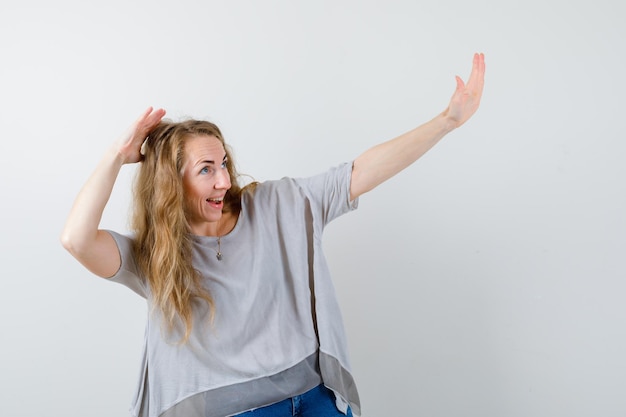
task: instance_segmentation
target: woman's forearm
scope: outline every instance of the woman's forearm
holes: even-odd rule
[[[472,71],[466,85],[460,77],[456,77],[457,85],[454,93],[446,110],[430,121],[396,138],[373,147],[362,154],[354,162],[350,190],[350,198],[354,199],[367,192],[398,173],[416,161],[448,133],[466,122],[477,110],[481,99],[484,83],[485,64],[483,54],[474,54]]]
[[[370,190],[392,177],[416,161],[436,144],[448,133],[454,129],[454,125],[441,114],[430,121],[393,139],[370,148],[354,161],[351,186],[351,200]]]

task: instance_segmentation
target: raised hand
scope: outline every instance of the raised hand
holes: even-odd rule
[[[120,139],[117,144],[119,154],[122,159],[123,163],[135,163],[142,160],[141,148],[149,133],[160,123],[166,112],[164,109],[154,109],[150,106],[130,127],[126,133]]]
[[[457,87],[444,114],[453,123],[454,127],[458,127],[465,123],[478,109],[482,95],[484,84],[485,63],[483,54],[475,53],[473,60],[473,67],[466,85],[460,77],[456,76]]]
[[[450,101],[448,108],[430,121],[391,140],[379,144],[369,149],[353,161],[353,168],[350,186],[350,196],[352,200],[364,193],[369,191],[407,167],[417,160],[449,132],[465,123],[478,109],[483,89],[485,67],[483,54],[474,54],[473,67],[467,85],[457,76],[457,87]]]

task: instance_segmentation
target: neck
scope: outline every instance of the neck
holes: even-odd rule
[[[209,236],[213,236],[220,237],[225,235],[231,232],[235,226],[237,221],[238,216],[231,212],[224,212],[221,218],[216,224],[214,228],[210,232]]]
[[[212,222],[204,222],[191,226],[190,233],[197,236],[220,237],[230,233],[234,228],[237,222],[239,213],[227,212],[223,212],[221,217],[218,221]]]

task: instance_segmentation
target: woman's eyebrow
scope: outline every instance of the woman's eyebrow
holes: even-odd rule
[[[200,160],[194,165],[207,164],[215,164],[215,161],[213,160]],[[222,162],[226,161],[228,158],[228,156],[226,155],[223,156]]]
[[[199,160],[195,165],[207,164],[211,164],[213,165],[216,163],[212,160]]]

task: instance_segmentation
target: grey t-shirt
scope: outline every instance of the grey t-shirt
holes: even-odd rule
[[[299,179],[286,178],[262,183],[242,196],[242,210],[234,230],[220,239],[221,260],[217,259],[218,242],[216,237],[193,236],[193,265],[202,275],[215,301],[216,313],[213,323],[209,325],[207,305],[199,302],[194,306],[194,328],[187,344],[179,344],[181,332],[167,333],[158,310],[149,308],[141,377],[131,411],[134,416],[165,417],[212,417],[229,416],[303,393],[322,382],[336,393],[338,409],[345,411],[349,404],[356,415],[360,413],[358,395],[350,372],[343,324],[327,265],[322,252],[322,232],[327,222],[357,207],[357,201],[349,201],[351,165],[346,163],[314,177]],[[151,308],[149,287],[138,271],[132,252],[132,238],[110,231],[119,246],[123,265],[111,280],[124,284],[148,300]]]

